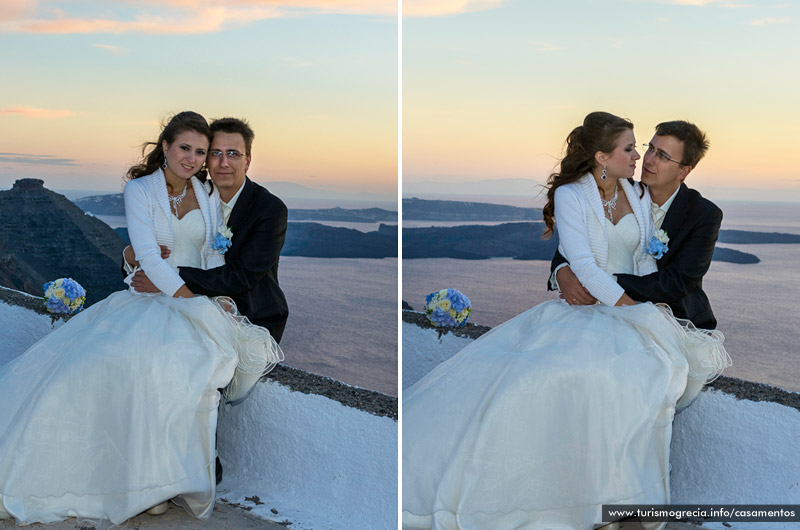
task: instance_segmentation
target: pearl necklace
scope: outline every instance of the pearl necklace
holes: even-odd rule
[[[616,209],[616,205],[618,198],[618,192],[619,186],[617,183],[613,197],[608,201],[601,199],[603,207],[607,209],[609,219],[613,224],[613,213]]]
[[[178,217],[178,209],[180,206],[187,193],[188,188],[188,184],[186,184],[183,189],[182,193],[176,196],[168,196],[169,201],[171,205],[174,209],[176,217]]]

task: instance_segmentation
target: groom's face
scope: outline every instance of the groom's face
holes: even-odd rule
[[[209,152],[218,151],[222,152],[223,156],[217,157],[209,155],[207,164],[210,175],[215,185],[219,187],[221,191],[237,191],[244,182],[250,163],[250,156],[246,154],[246,145],[244,139],[240,133],[228,133],[219,131],[214,134],[210,147]],[[230,157],[226,155],[232,151],[243,154],[243,156]]]
[[[691,169],[689,165],[683,165],[676,162],[682,160],[684,152],[684,142],[673,136],[661,136],[655,135],[650,142],[650,147],[644,156],[642,167],[641,181],[652,189],[670,193],[677,189]],[[662,153],[670,158],[659,157],[656,153]]]

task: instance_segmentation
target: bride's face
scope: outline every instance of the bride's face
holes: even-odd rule
[[[209,141],[206,136],[195,131],[190,130],[179,133],[171,144],[163,143],[162,148],[164,151],[167,163],[167,168],[164,172],[169,172],[181,179],[187,180],[201,169],[206,159],[209,145]]]
[[[609,177],[616,179],[633,177],[636,169],[636,161],[640,159],[640,156],[636,149],[635,137],[632,130],[628,129],[619,135],[615,149],[609,154],[605,154],[603,163],[607,166],[606,170]]]

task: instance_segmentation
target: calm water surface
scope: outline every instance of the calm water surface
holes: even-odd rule
[[[720,245],[757,255],[761,260],[759,264],[747,265],[713,262],[703,284],[718,320],[718,329],[725,334],[727,348],[733,360],[733,366],[725,371],[726,375],[774,385],[793,391],[800,391],[800,350],[797,339],[797,326],[800,321],[800,280],[796,271],[800,250],[800,245]],[[554,298],[554,294],[546,291],[546,281],[549,275],[549,261],[515,261],[508,257],[478,261],[443,259],[403,260],[403,298],[416,309],[423,309],[425,294],[446,287],[460,289],[474,303],[470,322],[494,326],[541,302]],[[723,228],[800,234],[800,205],[755,203],[722,203],[725,216]]]

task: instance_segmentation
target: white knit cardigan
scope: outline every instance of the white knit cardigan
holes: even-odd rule
[[[156,287],[164,293],[171,296],[185,283],[172,264],[172,256],[162,260],[159,245],[164,245],[174,251],[174,236],[170,222],[172,215],[168,198],[168,192],[163,171],[159,168],[156,172],[127,182],[124,191],[124,199],[128,232],[135,255],[141,267]],[[217,251],[211,248],[218,229],[222,221],[222,216],[219,195],[215,186],[210,197],[208,185],[204,184],[194,177],[190,178],[205,224],[205,237],[201,252],[201,265],[203,269],[213,268],[224,264],[224,257]]]
[[[613,306],[625,292],[606,271],[608,259],[608,239],[606,231],[606,219],[597,185],[592,174],[588,173],[575,182],[561,186],[555,190],[555,224],[559,238],[559,251],[567,260],[571,268],[586,289],[602,303]],[[640,229],[639,242],[633,256],[633,274],[643,275],[658,271],[656,261],[646,251],[653,233],[653,225],[650,213],[650,198],[647,192],[640,198],[641,188],[639,183],[633,186],[625,179],[619,179],[619,184],[628,199]]]

